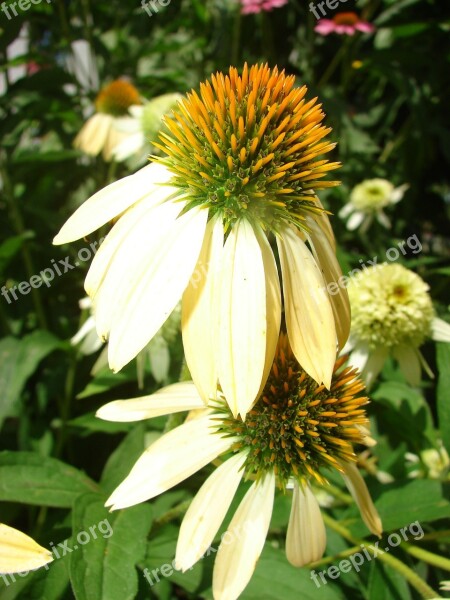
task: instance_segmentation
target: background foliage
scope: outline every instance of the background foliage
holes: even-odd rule
[[[450,97],[450,23],[447,3],[437,0],[370,0],[342,5],[338,10],[355,10],[377,27],[373,35],[322,37],[313,31],[316,21],[306,1],[294,0],[270,13],[242,16],[234,0],[174,1],[149,19],[138,2],[44,0],[9,20],[0,12],[0,53],[4,85],[0,111],[1,163],[0,284],[14,286],[69,255],[73,265],[79,246],[52,248],[51,239],[74,208],[98,188],[130,171],[126,164],[108,165],[101,158],[89,159],[72,148],[72,142],[84,122],[99,85],[127,76],[147,99],[166,92],[184,93],[217,70],[263,60],[284,68],[310,87],[309,97],[319,95],[338,145],[334,156],[343,163],[341,186],[320,196],[335,215],[347,200],[352,187],[364,179],[383,176],[397,185],[408,183],[410,188],[395,211],[390,232],[375,225],[368,236],[348,232],[337,216],[332,218],[344,273],[414,234],[422,241],[422,253],[399,258],[429,283],[436,310],[445,319],[449,298],[450,129],[447,116]],[[107,518],[115,531],[110,539],[99,538],[55,561],[51,567],[12,581],[0,580],[0,600],[62,599],[211,598],[212,554],[184,575],[176,572],[151,587],[141,573],[173,561],[179,520],[203,477],[197,476],[155,501],[110,515],[102,504],[152,438],[167,426],[163,418],[139,425],[114,424],[96,420],[93,413],[106,401],[139,395],[135,362],[114,376],[105,368],[92,377],[91,370],[97,356],[84,356],[69,341],[87,316],[79,307],[88,261],[10,303],[0,297],[0,424],[1,428],[0,479],[1,520],[27,532],[47,548],[68,539],[72,547],[77,533]],[[423,351],[437,378],[424,380],[421,390],[409,388],[395,365],[389,362],[374,390],[369,410],[378,442],[366,464],[367,482],[388,533],[418,520],[424,529],[425,537],[413,545],[403,543],[389,554],[436,589],[449,576],[450,506],[448,467],[435,474],[419,459],[420,474],[413,477],[405,454],[450,448],[450,345],[428,343]],[[420,597],[395,564],[377,559],[317,589],[307,569],[293,569],[284,558],[283,543],[289,512],[289,499],[281,497],[277,500],[266,549],[243,599],[408,599]],[[328,545],[322,568],[341,560],[336,555],[360,543],[367,533],[336,478],[336,494],[328,510]],[[83,39],[92,54],[92,68],[74,71],[74,48]],[[180,336],[172,344],[169,382],[178,380],[182,359]],[[159,387],[148,365],[144,383],[146,393]],[[22,49],[12,57],[10,44],[25,39]]]

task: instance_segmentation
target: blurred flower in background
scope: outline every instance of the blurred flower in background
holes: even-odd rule
[[[135,120],[132,116],[130,110],[142,104],[139,93],[133,85],[124,80],[116,80],[102,89],[95,100],[96,112],[85,123],[74,141],[74,147],[90,155],[95,156],[102,152],[103,158],[107,161],[113,160],[113,150],[128,137],[135,133]]]
[[[124,133],[128,133],[125,139],[116,146],[113,151],[113,156],[115,160],[122,161],[134,156],[136,156],[136,163],[141,164],[145,161],[149,154],[155,152],[156,147],[151,144],[158,139],[158,134],[162,131],[170,132],[164,126],[162,120],[163,116],[173,109],[183,96],[177,93],[171,93],[158,96],[140,106],[134,106],[130,107],[129,112],[134,119],[132,125],[127,121],[125,125]],[[117,129],[121,131],[121,123],[117,123]]]
[[[422,478],[426,477],[433,479],[443,480],[448,478],[450,466],[450,459],[446,449],[440,441],[438,448],[428,448],[420,452],[419,455],[409,452],[405,453],[405,458],[407,462],[412,468],[407,475],[411,478]]]
[[[242,478],[254,480],[231,520],[217,552],[213,576],[213,593],[216,600],[237,598],[249,582],[264,545],[271,518],[276,485],[281,489],[293,488],[291,511],[286,538],[286,557],[296,568],[320,559],[326,547],[326,533],[319,505],[311,488],[311,482],[322,485],[328,482],[319,470],[333,468],[340,472],[369,530],[377,536],[381,535],[382,525],[365,483],[357,467],[353,444],[365,444],[368,420],[363,406],[369,402],[355,369],[343,366],[345,358],[337,360],[329,390],[318,384],[300,367],[290,348],[285,334],[281,334],[270,376],[260,396],[245,420],[235,418],[221,396],[206,407],[193,384],[189,382],[174,384],[146,397],[111,402],[100,409],[96,416],[109,421],[128,422],[195,409],[197,415],[161,437],[142,453],[127,477],[112,494],[105,505],[115,510],[131,506],[155,497],[176,485],[222,455],[231,452],[200,488],[182,521],[175,557],[177,568],[187,571],[202,557],[212,543],[229,509]]]
[[[397,204],[402,198],[409,185],[405,184],[395,188],[392,183],[385,179],[377,178],[366,180],[354,187],[350,195],[350,200],[339,212],[339,216],[343,219],[349,218],[347,222],[347,228],[352,231],[360,227],[361,232],[366,232],[372,223],[374,218],[386,228],[390,228],[391,224],[383,209],[389,206]]]
[[[330,19],[320,19],[315,28],[316,32],[322,35],[328,35],[331,33],[336,33],[342,35],[354,35],[357,31],[365,33],[372,33],[376,28],[368,22],[363,20],[354,12],[343,12],[335,15]]]
[[[288,0],[240,0],[242,5],[242,14],[254,14],[259,13],[263,11],[270,11],[276,8],[282,7],[287,4]]]
[[[385,263],[377,266],[365,268],[349,280],[348,289],[352,314],[351,335],[344,351],[352,350],[350,362],[362,372],[362,377],[369,388],[381,371],[387,357],[391,355],[397,360],[408,383],[415,386],[420,384],[422,366],[432,378],[432,373],[419,349],[426,339],[430,337],[436,341],[450,342],[450,324],[436,317],[429,292],[429,287],[418,275],[401,265]]]
[[[27,535],[16,529],[0,523],[0,574],[17,573],[21,573],[40,568],[53,561],[52,553],[39,545],[31,538]]]

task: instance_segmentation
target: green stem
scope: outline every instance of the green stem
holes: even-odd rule
[[[450,571],[450,559],[440,556],[422,548],[408,543],[402,543],[401,545],[405,550],[410,555],[431,565],[438,567],[447,571]]]
[[[341,45],[338,51],[335,55],[317,84],[318,89],[319,88],[325,85],[333,74],[341,61],[344,57],[346,52],[346,46],[344,41]]]
[[[186,511],[191,503],[190,499],[182,502],[171,509],[162,515],[162,516],[155,520],[153,526],[156,527],[160,527],[176,519],[185,514]]]
[[[411,569],[398,559],[391,554],[384,553],[379,555],[377,550],[373,549],[367,541],[354,537],[349,530],[344,527],[326,513],[322,513],[325,523],[332,529],[341,535],[345,539],[355,545],[364,545],[371,554],[376,557],[382,562],[394,569],[404,577],[416,590],[424,600],[430,600],[435,598],[439,598],[439,594],[432,589],[426,582]]]
[[[67,433],[67,424],[70,418],[71,406],[77,366],[77,361],[75,351],[70,355],[70,363],[66,377],[63,399],[59,406],[61,423],[59,434],[55,449],[55,456],[58,457],[61,455],[66,439]]]
[[[26,239],[26,230],[19,207],[19,203],[15,200],[13,190],[12,184],[9,178],[8,171],[3,165],[3,159],[0,166],[0,172],[3,182],[4,192],[4,196],[8,204],[13,225],[17,234],[23,238],[23,242],[21,251],[26,273],[29,281],[36,273]],[[38,321],[41,328],[46,330],[48,327],[47,322],[40,295],[39,289],[32,286],[31,293]]]

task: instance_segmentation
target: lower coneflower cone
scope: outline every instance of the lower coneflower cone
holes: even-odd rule
[[[301,566],[320,559],[326,547],[326,534],[319,506],[310,484],[327,484],[323,469],[334,468],[341,473],[360,510],[362,518],[370,531],[379,536],[382,530],[380,519],[357,467],[353,444],[369,443],[366,414],[363,407],[368,401],[356,371],[343,366],[343,358],[336,363],[329,390],[318,384],[301,368],[290,350],[286,336],[282,334],[266,386],[245,420],[233,416],[224,400],[215,400],[206,408],[192,383],[175,384],[147,397],[109,403],[98,411],[99,418],[116,421],[133,421],[186,410],[195,410],[194,414],[178,427],[165,434],[149,447],[139,459],[128,476],[109,498],[107,505],[115,509],[127,507],[154,497],[179,483],[212,461],[220,464],[207,479],[193,500],[181,525],[176,554],[176,567],[185,571],[201,558],[214,541],[242,478],[253,481],[222,536],[214,567],[213,589],[216,600],[237,598],[250,580],[268,533],[276,486],[283,490],[293,487],[292,505],[286,540],[286,556],[293,565]]]
[[[338,182],[321,181],[328,171],[340,165],[318,158],[336,145],[323,140],[330,130],[322,125],[324,114],[315,99],[305,101],[306,87],[294,87],[295,78],[266,66],[244,66],[241,77],[233,67],[227,76],[219,72],[180,102],[172,117],[165,120],[169,133],[161,134],[160,150],[167,156],[97,193],[76,211],[53,241],[59,244],[83,237],[119,216],[94,259],[84,285],[93,302],[98,334],[109,341],[109,360],[112,370],[120,370],[147,344],[182,297],[182,333],[186,359],[191,375],[205,402],[216,395],[218,382],[234,415],[244,416],[263,388],[272,363],[279,334],[282,310],[280,276],[271,243],[276,243],[281,268],[286,325],[292,351],[307,373],[318,383],[330,387],[337,345],[342,348],[348,337],[351,318],[346,288],[334,285],[337,292],[329,295],[327,285],[340,279],[341,271],[335,255],[335,242],[328,218],[315,192]]]

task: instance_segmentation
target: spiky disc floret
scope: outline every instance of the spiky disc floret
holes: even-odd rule
[[[365,433],[359,426],[368,424],[364,406],[369,399],[363,395],[365,385],[357,378],[357,371],[349,367],[342,368],[347,357],[342,357],[336,362],[330,390],[316,383],[300,366],[293,355],[285,335],[281,335],[271,373],[261,396],[249,413],[245,422],[229,414],[221,419],[220,433],[238,437],[238,441],[233,448],[238,451],[247,450],[248,455],[245,467],[247,472],[258,477],[271,470],[277,475],[280,486],[284,488],[290,477],[313,477],[322,484],[325,480],[319,468],[330,467],[342,470],[337,458],[346,461],[356,460],[352,444],[364,444]]]
[[[97,112],[108,114],[112,116],[123,116],[128,113],[129,107],[133,105],[141,105],[141,100],[138,90],[131,84],[123,80],[116,80],[103,88],[99,93],[96,99],[95,104]]]
[[[159,146],[169,156],[159,160],[175,173],[174,184],[186,193],[194,205],[201,205],[215,213],[219,211],[225,222],[232,224],[237,218],[246,217],[259,222],[265,227],[275,229],[280,220],[302,226],[305,210],[321,211],[315,201],[315,190],[335,185],[339,182],[319,181],[330,170],[340,165],[316,158],[334,149],[335,144],[322,140],[332,130],[320,124],[325,116],[316,98],[305,101],[306,87],[294,87],[295,78],[268,66],[257,65],[249,68],[245,64],[241,77],[236,68],[230,68],[228,76],[218,72],[200,86],[200,95],[193,91],[178,106],[172,117],[164,119],[171,134],[162,134]]]

